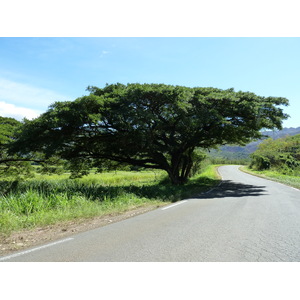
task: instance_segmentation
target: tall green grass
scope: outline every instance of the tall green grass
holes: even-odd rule
[[[53,224],[58,222],[71,220],[79,218],[87,218],[114,213],[119,213],[133,208],[152,204],[159,205],[172,202],[196,195],[216,184],[218,181],[216,172],[212,166],[208,166],[204,171],[193,178],[185,186],[174,186],[169,183],[164,172],[112,172],[100,174],[92,174],[80,179],[68,179],[66,175],[37,176],[36,178],[23,181],[14,181],[4,180],[0,181],[0,233],[7,234],[20,229]]]
[[[241,168],[241,169],[248,173],[252,174],[275,181],[294,187],[300,189],[300,177],[298,176],[294,176],[282,174],[280,172],[271,170],[258,171],[251,169],[248,167],[245,166]]]

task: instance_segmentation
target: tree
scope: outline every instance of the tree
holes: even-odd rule
[[[88,87],[89,95],[81,97],[73,101],[55,103],[49,107],[48,111],[35,120],[25,121],[18,139],[12,147],[12,151],[23,155],[36,151],[42,151],[47,157],[57,155],[78,165],[82,164],[87,168],[100,165],[104,161],[113,161],[148,168],[161,169],[167,172],[173,184],[181,184],[187,181],[193,167],[196,149],[207,149],[226,144],[236,144],[243,145],[252,139],[261,137],[260,130],[264,128],[272,129],[276,128],[281,129],[281,121],[288,117],[278,105],[288,105],[288,100],[280,97],[262,97],[249,92],[235,92],[234,89],[223,90],[215,88],[192,88],[159,84],[130,84],[124,85],[118,84],[107,85],[103,88],[93,87]]]
[[[31,167],[29,163],[24,161],[16,155],[8,155],[8,149],[9,145],[15,138],[16,131],[20,128],[21,124],[22,123],[12,118],[2,117],[0,115],[0,176],[20,175],[21,174],[26,175],[30,175]]]
[[[13,142],[15,141],[18,133],[21,129],[24,123],[18,121],[13,118],[3,117],[0,116],[0,176],[4,176],[7,177],[12,176],[16,178],[29,177],[34,176],[34,170],[31,164],[40,164],[40,171],[44,173],[57,173],[61,170],[58,166],[62,165],[62,161],[58,157],[53,157],[46,159],[44,154],[35,152],[25,155],[21,153],[14,153],[9,151]]]
[[[260,144],[255,152],[251,154],[251,162],[250,167],[254,169],[261,170],[274,169],[272,170],[278,171],[284,174],[294,175],[299,176],[300,172],[300,134],[293,136],[288,136],[273,140],[272,138],[266,139]]]

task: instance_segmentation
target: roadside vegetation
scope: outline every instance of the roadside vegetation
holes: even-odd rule
[[[69,174],[53,175],[38,175],[26,180],[0,180],[0,235],[7,235],[14,231],[48,225],[75,219],[85,219],[94,217],[121,213],[139,207],[152,205],[161,206],[182,199],[195,196],[217,184],[219,180],[215,168],[211,165],[206,165],[185,185],[176,186],[171,184],[166,174],[162,171],[122,171],[106,172],[99,174],[91,174],[82,178],[74,179],[69,179]]]
[[[240,169],[248,173],[264,178],[279,182],[296,188],[300,189],[300,177],[298,176],[293,176],[281,174],[280,172],[267,170],[261,171],[253,170],[246,166],[244,166]]]
[[[250,172],[256,175],[274,180],[294,187],[300,189],[300,135],[296,135],[294,136],[290,136],[274,140],[270,138],[261,143],[256,151],[251,156],[251,162],[248,168],[244,167],[243,170]]]

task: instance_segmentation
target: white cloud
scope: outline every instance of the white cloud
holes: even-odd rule
[[[50,90],[46,89],[40,88],[26,84],[13,81],[5,79],[0,77],[0,101],[7,103],[11,103],[18,106],[23,107],[29,108],[34,111],[39,109],[45,111],[49,105],[57,101],[62,101],[73,100],[68,97],[59,94]]]
[[[28,119],[33,119],[39,116],[42,112],[35,110],[22,107],[19,107],[15,105],[0,101],[0,116],[5,117],[11,117],[16,119],[20,121],[24,118],[26,117]]]
[[[103,57],[108,54],[109,54],[109,51],[103,50],[101,53],[100,57],[102,58]]]

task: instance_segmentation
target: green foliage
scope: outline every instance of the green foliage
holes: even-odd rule
[[[70,166],[75,177],[86,174],[88,169],[94,167],[102,167],[104,162],[110,161],[139,167],[166,170],[173,184],[179,184],[186,183],[196,167],[195,161],[202,158],[196,153],[196,149],[209,149],[224,144],[238,144],[243,145],[252,139],[261,137],[260,129],[265,128],[271,129],[276,128],[280,129],[282,120],[288,117],[278,106],[288,104],[288,99],[277,97],[261,97],[249,92],[236,92],[232,89],[224,90],[213,88],[192,88],[159,84],[112,84],[103,88],[89,87],[90,95],[79,98],[71,102],[55,102],[47,111],[38,118],[32,121],[25,121],[22,131],[17,140],[11,148],[11,152],[25,155],[36,152],[42,152],[48,158],[55,155],[70,162]]]
[[[300,175],[300,135],[294,135],[296,136],[287,137],[274,140],[270,138],[264,141],[259,145],[257,150],[251,155],[251,162],[250,167],[257,170],[276,170],[283,174],[292,175]]]
[[[22,130],[23,123],[11,118],[0,117],[0,177],[4,177],[6,178],[11,177],[17,179],[23,179],[34,176],[34,170],[43,173],[63,173],[63,166],[64,162],[58,157],[52,156],[50,158],[46,159],[44,154],[40,152],[36,152],[27,154],[14,153],[10,151],[11,145],[15,142],[17,134]]]
[[[243,166],[242,170],[254,175],[265,178],[282,183],[296,188],[300,189],[300,179],[299,175],[290,175],[282,174],[282,173],[275,170],[264,170],[260,171],[247,168],[249,167]]]
[[[15,140],[17,131],[19,130],[22,124],[18,121],[12,118],[0,117],[0,177],[3,176],[7,177],[11,176],[20,178],[25,177],[32,176],[32,172],[33,170],[29,162],[22,161],[22,158],[15,154],[9,154],[8,150],[10,143]]]
[[[3,147],[4,145],[9,143],[14,137],[14,133],[17,127],[18,128],[19,127],[21,123],[16,120],[12,118],[1,117],[0,115],[0,146]]]
[[[250,161],[250,159],[249,154],[248,154],[241,152],[233,152],[222,150],[216,149],[218,150],[212,149],[208,154],[208,158],[212,164],[216,165],[221,164],[225,164],[244,165],[248,165]]]

